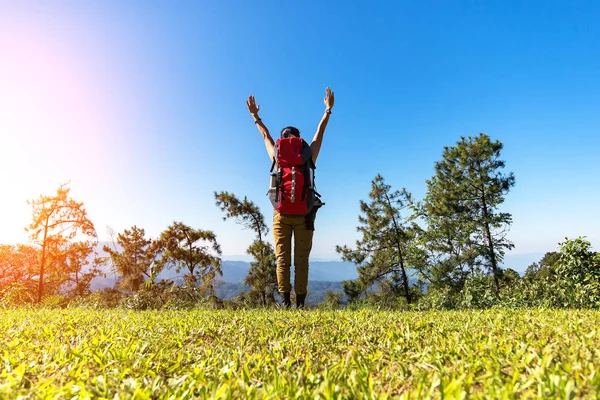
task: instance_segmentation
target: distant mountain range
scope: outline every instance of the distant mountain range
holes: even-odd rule
[[[311,260],[309,271],[309,280],[312,282],[325,282],[330,285],[341,290],[341,282],[347,280],[352,280],[358,277],[356,265],[350,262],[338,261],[323,261]],[[243,290],[242,283],[250,268],[250,263],[246,261],[234,260],[223,260],[222,267],[223,276],[217,278],[221,282],[221,287],[226,287],[225,283],[236,285],[236,289]],[[511,268],[522,274],[523,274],[527,266],[533,262],[538,261],[543,257],[543,253],[532,253],[528,254],[521,254],[507,255],[502,266],[506,268]],[[116,281],[116,276],[107,272],[106,278],[96,277],[92,282],[92,289],[96,290],[101,288],[114,286]],[[181,279],[183,272],[178,274],[173,270],[165,270],[158,275],[157,280],[168,279],[172,279],[176,280]],[[98,249],[98,253],[103,255],[102,246],[106,244],[112,245],[112,243],[100,242]],[[293,266],[291,273],[293,282]]]
[[[356,265],[351,262],[311,260],[309,272],[309,279],[317,281],[340,282],[357,278],[357,272]],[[223,276],[217,279],[232,283],[241,283],[247,275],[250,268],[250,262],[239,260],[239,255],[237,260],[230,260],[225,257],[222,263],[222,268]],[[116,279],[113,275],[106,278],[98,278],[94,280],[93,286],[98,287],[112,286]],[[165,270],[158,275],[157,279],[176,279],[184,273],[177,274],[174,270]],[[113,246],[112,242],[100,242],[97,247],[97,252],[100,257],[108,255],[102,250],[104,245]],[[293,266],[292,268],[292,277],[293,275]]]
[[[337,261],[311,261],[309,272],[309,296],[306,304],[316,304],[324,300],[326,292],[329,290],[342,293],[342,299],[345,300],[345,296],[343,296],[342,281],[358,278],[356,267],[353,263]],[[217,277],[217,282],[215,286],[216,294],[219,298],[226,300],[234,298],[242,292],[247,292],[250,288],[243,284],[243,280],[247,275],[250,268],[250,263],[245,261],[239,261],[223,260],[222,265],[223,276]],[[108,275],[104,277],[96,277],[91,281],[91,290],[98,290],[107,287],[114,287],[118,277],[108,271],[103,271]],[[157,281],[168,279],[181,283],[184,272],[177,273],[173,269],[161,272],[157,277]],[[292,266],[291,274],[292,280],[294,271]],[[99,254],[104,253],[99,250]]]
[[[309,279],[313,281],[336,282],[355,279],[358,277],[356,267],[353,263],[337,261],[314,261],[310,263],[309,272]],[[223,260],[222,267],[223,277],[218,276],[218,280],[231,283],[242,283],[250,268],[250,262]],[[92,282],[92,288],[97,289],[114,285],[116,281],[116,277],[106,271],[107,278],[95,278]],[[168,279],[175,279],[179,278],[183,275],[183,271],[178,274],[173,270],[166,270],[157,275],[157,280]],[[291,274],[292,278],[294,270],[292,266]]]

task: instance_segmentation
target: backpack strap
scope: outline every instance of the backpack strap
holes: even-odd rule
[[[281,181],[281,172],[278,167],[278,170],[276,176],[275,187],[276,191],[275,196],[275,202],[279,202],[280,191]],[[278,158],[278,154],[279,140],[277,140],[274,146],[274,152],[272,164],[270,169],[270,173],[273,173],[273,171],[277,163]]]
[[[274,153],[272,165],[270,171],[271,172],[273,172],[275,166],[277,161],[278,155],[278,146],[279,142],[278,140],[275,144],[274,149]]]
[[[310,168],[312,171],[312,181],[313,191],[318,194],[316,191],[316,178],[315,180],[316,175],[315,170],[316,172],[316,166],[311,156],[310,163]]]
[[[315,176],[314,171],[316,168],[312,155],[312,151],[309,144],[305,140],[304,144],[305,148],[303,150],[303,159],[305,163],[305,167],[304,171],[306,176],[302,199],[304,200],[308,194],[309,190],[312,185],[313,191],[315,187],[314,176]]]

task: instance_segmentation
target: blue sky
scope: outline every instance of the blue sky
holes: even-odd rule
[[[118,232],[137,224],[154,237],[175,220],[216,232],[226,257],[243,254],[253,237],[232,221],[225,222],[214,203],[213,191],[226,190],[255,201],[269,220],[271,211],[266,194],[270,161],[244,102],[253,93],[261,107],[261,117],[274,135],[287,124],[296,126],[311,139],[324,109],[323,99],[327,85],[335,92],[336,102],[317,165],[317,185],[327,205],[319,212],[312,258],[336,259],[335,244],[354,244],[359,200],[367,197],[371,180],[380,172],[396,189],[404,187],[420,199],[444,148],[465,136],[485,132],[505,145],[506,172],[515,172],[516,184],[501,209],[514,214],[510,237],[520,258],[555,250],[564,237],[587,236],[597,248],[600,238],[600,168],[597,155],[600,141],[600,2],[500,1],[345,2],[101,1],[0,1],[0,48],[4,57],[0,73],[0,149],[3,192],[1,242],[27,241],[23,228],[32,215],[25,201],[41,194],[52,194],[61,182],[70,180],[74,198],[84,202],[102,240],[107,240],[106,226]]]

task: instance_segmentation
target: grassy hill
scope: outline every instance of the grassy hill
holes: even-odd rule
[[[0,398],[125,398],[153,399],[158,398],[354,398],[595,398],[600,389],[597,361],[600,357],[600,313],[596,311],[511,311],[505,310],[446,312],[306,311],[261,310],[245,311],[158,311],[138,312],[118,310],[68,309],[64,310],[0,310],[0,348],[4,349],[0,377]]]

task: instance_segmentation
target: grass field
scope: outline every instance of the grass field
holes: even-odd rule
[[[0,310],[0,398],[205,398],[497,398],[597,398],[600,394],[600,311],[474,311],[464,312],[289,311],[273,310],[247,311],[134,311],[77,309],[59,310],[18,310]]]

